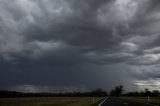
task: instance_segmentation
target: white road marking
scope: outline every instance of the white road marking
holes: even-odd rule
[[[110,97],[108,97],[102,101],[98,106],[100,106]]]

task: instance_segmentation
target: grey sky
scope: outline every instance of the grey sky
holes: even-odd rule
[[[63,88],[80,90],[102,88],[105,90],[109,90],[116,85],[123,84],[128,92],[137,89],[143,89],[147,87],[151,89],[160,89],[160,73],[159,69],[160,65],[160,29],[159,31],[160,23],[160,4],[159,0],[81,0],[5,0],[0,0],[0,85],[1,85],[0,89],[28,90],[35,91],[46,91],[57,88]]]

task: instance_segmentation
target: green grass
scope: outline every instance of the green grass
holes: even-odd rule
[[[95,99],[93,103],[93,98],[94,97],[39,97],[35,98],[37,97],[33,98],[35,97],[32,97],[28,98],[1,98],[0,101],[0,106],[90,106],[98,101],[102,99],[103,98],[94,98]]]
[[[160,97],[150,97],[149,101],[148,102],[148,97],[120,97],[123,99],[135,100],[136,101],[145,103],[149,103],[153,104],[160,105]]]

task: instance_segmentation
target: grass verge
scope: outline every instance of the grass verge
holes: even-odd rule
[[[149,97],[149,99],[148,101],[148,97],[122,97],[120,98],[125,99],[132,100],[145,103],[155,104],[156,105],[160,105],[160,97]]]
[[[94,103],[93,101],[93,97],[41,97],[33,98],[35,97],[30,97],[28,98],[0,98],[0,106],[91,106],[96,103],[100,100],[103,98],[94,98]]]

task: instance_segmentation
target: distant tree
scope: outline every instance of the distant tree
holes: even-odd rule
[[[151,95],[151,91],[148,91],[150,90],[146,88],[144,92],[144,96],[150,96]]]
[[[107,96],[107,92],[102,90],[102,89],[99,88],[91,92],[91,95],[99,97],[102,97]]]
[[[160,96],[160,92],[157,90],[153,90],[152,93],[153,96]]]
[[[120,86],[116,86],[112,91],[111,89],[110,95],[113,96],[120,96],[122,94],[123,90],[123,85],[118,85]]]

